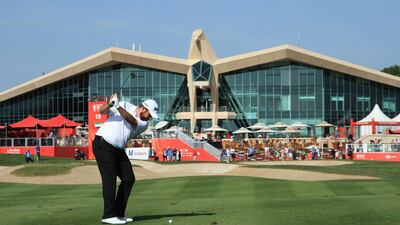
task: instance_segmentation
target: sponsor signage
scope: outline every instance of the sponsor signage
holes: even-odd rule
[[[6,150],[6,153],[9,154],[21,154],[21,149],[15,148],[10,148]]]
[[[126,153],[129,159],[138,160],[149,160],[150,152],[150,148],[148,147],[136,147],[134,148],[125,148]]]
[[[88,102],[88,131],[89,135],[88,142],[88,158],[90,159],[94,159],[94,157],[92,149],[92,142],[94,139],[96,132],[107,119],[109,115],[102,115],[99,111],[100,107],[108,102],[104,101],[101,101],[103,102]]]

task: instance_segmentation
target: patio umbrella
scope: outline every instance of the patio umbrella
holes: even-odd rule
[[[330,127],[334,127],[335,126],[325,121],[321,121],[320,123],[314,126],[314,128],[322,128],[323,132],[323,136],[327,135],[325,134],[330,132],[329,131]]]
[[[293,124],[290,126],[290,128],[301,129],[305,128],[310,127],[310,126],[301,122],[297,122]]]
[[[174,132],[178,130],[180,131],[184,131],[185,129],[181,127],[175,126],[173,126],[165,130],[167,132]]]
[[[279,131],[276,131],[269,128],[264,128],[262,129],[254,132],[259,133],[279,133]]]
[[[246,128],[257,130],[262,129],[263,129],[267,127],[264,123],[257,123],[253,125]]]
[[[161,121],[157,123],[154,127],[155,130],[159,130],[165,127],[168,123],[168,121]]]
[[[149,128],[145,130],[142,134],[143,135],[152,135],[153,133],[152,128],[149,127]]]
[[[325,121],[321,121],[320,123],[314,126],[315,127],[332,127],[335,126]]]
[[[299,132],[301,131],[291,128],[286,128],[285,130],[281,131],[280,132],[280,133],[285,134],[301,133]]]
[[[219,127],[221,126],[215,125],[217,126],[213,126],[209,128],[203,130],[203,131],[208,132],[226,132],[229,130]]]
[[[253,133],[253,132],[249,130],[244,127],[241,127],[241,128],[233,132],[233,134],[246,134]]]
[[[288,125],[282,122],[278,122],[270,126],[270,128],[284,128],[288,127]]]

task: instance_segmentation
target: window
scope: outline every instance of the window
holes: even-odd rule
[[[383,101],[383,110],[385,111],[392,112],[396,112],[396,99],[394,98],[384,98]]]
[[[332,110],[344,110],[344,97],[342,96],[331,96],[332,108]]]
[[[282,95],[281,98],[281,105],[282,111],[290,111],[291,109],[290,105],[291,107],[290,95]]]
[[[210,79],[212,71],[212,69],[211,65],[203,61],[200,61],[196,63],[192,66],[193,81],[207,81]]]
[[[359,111],[366,111],[366,112],[370,111],[370,97],[360,96],[358,97],[357,98],[357,107]]]

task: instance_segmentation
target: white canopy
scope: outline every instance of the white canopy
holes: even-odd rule
[[[397,115],[397,116],[392,119],[392,121],[396,122],[400,122],[400,114]]]
[[[357,122],[372,122],[372,119],[374,119],[374,121],[381,122],[393,122],[393,120],[384,114],[378,105],[379,104],[376,104],[373,109],[366,117],[359,121]]]
[[[277,133],[280,131],[276,131],[271,129],[267,127],[260,130],[254,132],[258,133]]]
[[[155,130],[158,130],[164,128],[168,123],[168,121],[161,121],[157,123],[154,127]]]
[[[170,127],[170,128],[165,130],[165,132],[176,132],[177,130],[181,131],[185,131],[186,129],[182,127],[174,126]]]
[[[264,123],[257,123],[253,125],[248,127],[249,129],[253,129],[258,130],[259,129],[263,129],[267,127]]]
[[[276,124],[269,126],[272,128],[284,128],[288,127],[288,125],[282,122],[279,122],[275,123]]]
[[[292,128],[286,128],[285,130],[281,131],[280,132],[280,133],[285,134],[301,133],[300,132],[300,131],[296,129]]]
[[[241,127],[241,128],[233,132],[233,134],[246,134],[251,133],[253,132],[243,127]]]
[[[216,125],[211,127],[203,130],[206,132],[215,132],[213,131],[217,132],[221,132],[219,131],[223,132],[225,132],[229,131],[225,129],[220,127],[221,126]]]
[[[290,126],[290,128],[301,129],[308,127],[310,127],[308,125],[301,122],[297,122],[293,124]]]
[[[332,127],[335,126],[325,121],[321,121],[320,123],[314,126],[315,127]]]

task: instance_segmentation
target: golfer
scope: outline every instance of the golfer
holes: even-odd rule
[[[98,131],[93,142],[93,150],[102,179],[102,184],[104,204],[104,210],[101,222],[107,224],[125,224],[134,220],[125,216],[125,211],[130,193],[135,181],[135,177],[133,172],[131,163],[126,154],[124,148],[129,139],[143,132],[147,129],[149,120],[153,118],[157,118],[158,105],[155,101],[150,99],[143,102],[138,106],[133,105],[127,102],[119,102],[117,94],[113,94],[107,104],[103,105],[100,109],[100,113],[110,115],[107,120]],[[117,176],[120,178],[121,182],[116,196],[116,180]]]

